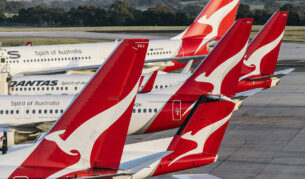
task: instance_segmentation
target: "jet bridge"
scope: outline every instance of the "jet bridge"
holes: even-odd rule
[[[6,64],[7,57],[6,59],[6,54],[5,50],[0,47],[0,95],[6,95],[10,94],[9,87],[11,81],[10,68],[9,64],[7,62]]]

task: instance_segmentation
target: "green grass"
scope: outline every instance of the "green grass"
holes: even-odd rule
[[[31,42],[36,46],[41,45],[45,45],[62,44],[68,44],[85,43],[104,42],[107,40],[96,40],[90,39],[64,38],[0,38],[0,42],[2,42],[2,45],[5,46],[24,46],[27,42]]]
[[[110,27],[53,27],[49,27],[45,28],[41,27],[0,27],[0,32],[24,32],[43,31],[102,31],[106,32],[117,31],[123,31],[121,32],[128,31],[140,31],[138,30],[145,31],[166,31],[171,30],[175,31],[179,30],[183,30],[187,27],[185,26],[114,26]]]
[[[6,32],[4,31],[11,32],[22,32],[45,31],[85,31],[108,32],[135,32],[139,31],[142,33],[156,31],[156,33],[164,31],[171,31],[175,32],[178,31],[182,31],[187,27],[183,26],[145,26],[141,27],[137,26],[118,26],[116,27],[71,27],[49,28],[45,28],[23,27],[0,27],[0,32]],[[85,43],[102,42],[107,40],[80,39],[74,38],[0,38],[0,42],[2,42],[4,46],[23,46],[29,41],[33,42],[33,45],[40,45],[61,44],[66,44]],[[284,41],[289,42],[305,42],[305,26],[288,26],[284,37]],[[255,36],[262,26],[253,26],[251,37]]]

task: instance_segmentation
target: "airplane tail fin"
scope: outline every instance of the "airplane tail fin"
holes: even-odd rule
[[[45,178],[49,177],[53,178],[78,176],[80,170],[84,171],[95,168],[118,169],[120,162],[134,103],[135,98],[138,88],[141,74],[148,45],[148,40],[123,40],[120,44],[104,64],[99,69],[87,85],[73,101],[64,113],[47,133],[45,137],[38,143],[35,149],[20,167],[16,170],[12,176],[32,176],[32,178]],[[43,168],[53,168],[47,171]],[[35,173],[40,176],[33,176]],[[40,166],[35,168],[34,166]]]
[[[240,71],[244,54],[247,46],[248,40],[251,30],[253,19],[238,19],[234,24],[213,50],[204,61],[200,64],[196,70],[184,83],[180,88],[177,93],[178,94],[200,95],[209,93],[218,95],[221,94],[228,96],[234,96],[236,91],[237,85],[232,85],[237,83],[240,76]]]
[[[192,46],[192,51],[195,51],[194,55],[206,54],[208,53],[207,48],[207,43],[211,40],[219,40],[227,31],[231,27],[235,20],[239,3],[239,0],[211,0],[190,26],[183,32],[177,36],[172,39],[180,39],[184,41],[184,43],[179,54],[180,55],[186,54],[190,46]],[[195,50],[193,45],[188,41],[192,39],[201,39],[199,43],[195,43],[197,46]]]
[[[226,129],[235,106],[235,103],[228,98],[224,98],[212,96],[201,96],[195,105],[171,142],[167,150],[168,151],[173,151],[172,153],[162,159],[160,163],[162,167],[158,167],[153,176],[166,173],[178,171],[201,166],[215,162],[217,159],[217,154]]]
[[[256,36],[249,45],[245,55],[244,63],[242,68],[241,75],[241,80],[245,79],[249,79],[253,77],[255,78],[257,77],[266,76],[274,74],[281,44],[284,33],[287,20],[288,16],[288,12],[282,12],[278,11],[273,15],[267,23]]]

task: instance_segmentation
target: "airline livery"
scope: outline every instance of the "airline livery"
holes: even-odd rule
[[[214,49],[191,76],[184,82],[163,90],[144,94],[137,94],[136,101],[134,105],[131,123],[127,134],[136,134],[152,132],[175,128],[180,126],[186,118],[188,114],[200,96],[203,94],[217,95],[222,94],[231,97],[235,96],[237,86],[232,87],[232,83],[238,82],[244,54],[246,50],[252,25],[252,20],[248,19],[240,19],[235,22],[226,35],[225,35]],[[0,116],[2,111],[3,117],[1,121],[0,126],[11,127],[16,128],[35,125],[45,122],[55,121],[74,98],[74,95],[60,95],[56,96],[52,95],[36,95],[32,96],[28,95],[1,96],[0,101],[1,106],[7,106],[6,109],[0,109]],[[238,43],[232,42],[232,38],[238,39]],[[28,118],[23,118],[25,114]]]
[[[276,86],[279,82],[281,77],[286,75],[294,69],[289,69],[277,72],[275,72],[275,69],[284,32],[288,14],[287,12],[276,12],[248,46],[246,53],[241,75],[239,81],[238,92],[241,92],[258,88],[262,88],[267,89]],[[28,95],[47,94],[75,94],[79,92],[90,78],[92,75],[36,75],[34,76],[23,76],[13,77],[10,87],[10,94]],[[156,91],[168,88],[183,82],[188,79],[191,75],[190,73],[170,73],[166,74],[162,73],[157,73],[157,76],[155,77],[150,91]],[[145,86],[149,79],[151,79],[152,74],[144,74],[141,89]]]
[[[234,22],[239,4],[239,0],[224,0],[220,1],[216,0],[211,0],[204,10],[199,15],[193,23],[181,34],[171,39],[163,40],[151,40],[145,58],[147,62],[167,61],[170,64],[165,65],[165,71],[171,71],[183,67],[185,63],[181,64],[174,59],[181,59],[183,60],[193,58],[201,59],[208,54],[208,42],[212,40],[219,40]],[[1,63],[8,65],[9,72],[12,76],[17,75],[44,74],[48,74],[73,70],[78,70],[94,68],[95,69],[99,67],[117,46],[118,42],[106,42],[104,43],[76,44],[62,45],[31,46],[21,47],[3,47],[4,52],[4,57],[1,58]]]

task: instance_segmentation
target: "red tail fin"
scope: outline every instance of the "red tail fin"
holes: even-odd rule
[[[186,43],[182,46],[180,54],[178,55],[182,55],[183,50],[186,51],[187,47],[190,46],[189,40],[194,39],[202,39],[195,49],[192,49],[194,55],[202,55],[208,53],[207,48],[207,43],[211,40],[219,40],[227,31],[231,27],[235,20],[239,3],[239,0],[211,0],[191,25],[181,34],[174,38],[182,39]]]
[[[282,39],[283,37],[288,15],[288,12],[276,12],[268,22],[261,30],[253,40],[246,51],[244,63],[242,68],[241,79],[244,79],[252,77],[258,77],[266,75],[271,75],[274,73],[278,57]]]
[[[208,56],[201,64],[192,75],[182,86],[179,90],[177,94],[202,95],[210,92],[213,94],[222,94],[227,96],[231,96],[235,95],[236,90],[237,86],[236,87],[231,85],[237,83],[240,76],[240,71],[242,63],[242,58],[245,52],[252,25],[252,19],[239,19],[231,28],[214,49]]]
[[[32,46],[32,42],[27,42],[25,46]]]
[[[167,150],[174,152],[161,160],[160,165],[163,167],[158,167],[153,176],[165,173],[173,172],[201,166],[214,162],[217,158],[217,153],[235,105],[231,100],[223,100],[213,99],[209,97],[201,97],[196,104],[170,144]]]
[[[73,177],[80,170],[86,170],[94,168],[111,168],[118,169],[126,137],[132,111],[135,96],[138,90],[139,80],[143,66],[148,44],[148,40],[124,40],[118,47],[90,81],[65,112],[50,130],[44,138],[30,155],[16,171],[12,174],[11,179],[15,176],[27,176],[31,178],[45,178],[49,177],[56,178],[66,176]]]

